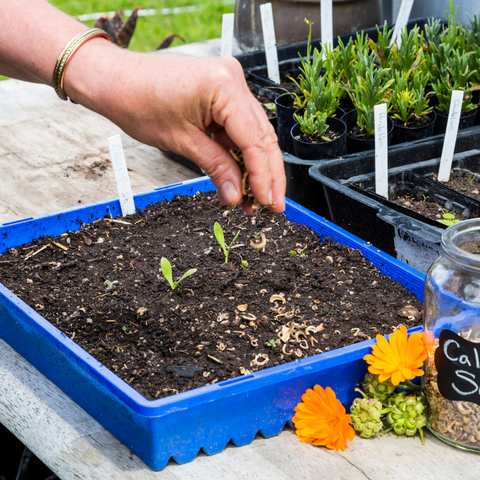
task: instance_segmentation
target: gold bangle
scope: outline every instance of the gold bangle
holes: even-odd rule
[[[58,97],[62,100],[67,101],[68,98],[64,90],[64,77],[66,68],[70,60],[78,49],[87,41],[97,37],[102,37],[111,41],[110,37],[104,30],[97,28],[92,28],[81,33],[74,37],[65,47],[59,56],[56,63],[53,76],[53,86]]]

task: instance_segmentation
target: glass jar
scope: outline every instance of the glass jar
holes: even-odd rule
[[[442,237],[443,255],[433,264],[428,273],[425,288],[424,313],[427,350],[428,352],[423,379],[423,389],[427,402],[427,426],[432,433],[443,441],[463,449],[480,452],[480,219],[472,219],[453,225],[445,231]]]

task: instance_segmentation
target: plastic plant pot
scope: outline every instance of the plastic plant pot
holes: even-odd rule
[[[435,110],[431,110],[433,111],[429,114],[430,122],[426,125],[419,127],[406,127],[400,124],[394,122],[394,128],[392,136],[392,145],[418,140],[424,139],[433,136],[434,132],[435,125],[437,118],[437,114]]]
[[[367,341],[192,390],[165,398],[149,401],[105,367],[7,289],[0,283],[0,336],[144,461],[147,465],[156,470],[163,469],[172,457],[178,464],[193,460],[201,449],[208,455],[222,451],[230,441],[239,446],[250,443],[259,431],[266,437],[277,435],[292,418],[294,410],[306,389],[318,384],[332,387],[343,405],[349,405],[355,397],[356,383],[364,377],[367,367],[363,358],[369,351],[375,340]],[[0,225],[0,253],[44,235],[55,235],[80,229],[82,222],[90,223],[110,213],[115,216],[121,213],[118,198]],[[329,237],[338,242],[358,250],[384,274],[396,280],[412,292],[422,302],[425,276],[403,264],[293,202],[287,199],[285,214],[290,221],[306,225],[323,238]],[[199,191],[209,191],[215,188],[210,180],[205,177],[133,195],[136,206],[141,209],[159,201],[172,199],[176,195],[193,195]]]
[[[325,141],[317,143],[309,143],[296,138],[301,134],[300,125],[301,124],[297,123],[292,127],[291,134],[296,156],[305,160],[315,160],[319,161],[332,159],[346,154],[347,149],[346,140],[346,132],[347,128],[344,122],[338,118],[328,117],[327,122],[329,130],[339,134],[339,136],[330,142]]]
[[[445,134],[447,126],[448,120],[448,113],[437,110],[437,119],[435,123],[434,134],[436,135]],[[474,126],[478,108],[472,112],[466,115],[462,115],[460,119],[459,130],[466,129]]]
[[[366,139],[359,137],[355,137],[348,133],[356,126],[357,122],[357,110],[352,110],[346,113],[342,118],[347,126],[347,150],[348,154],[358,153],[375,149],[375,138]],[[394,123],[392,119],[388,116],[388,141],[390,145],[392,137],[394,127]]]
[[[278,97],[275,101],[277,108],[277,132],[278,142],[281,150],[288,153],[294,154],[293,140],[290,133],[295,121],[293,116],[297,108],[293,106],[294,104],[294,98],[289,92]]]

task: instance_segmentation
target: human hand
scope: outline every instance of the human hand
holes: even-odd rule
[[[93,40],[81,48],[72,59],[65,76],[65,90],[72,99],[109,118],[131,136],[144,143],[166,150],[171,150],[192,160],[210,176],[217,187],[219,199],[226,204],[238,204],[242,198],[240,169],[227,151],[236,146],[242,151],[252,190],[258,201],[276,212],[284,212],[286,183],[282,156],[275,133],[260,104],[249,91],[241,65],[233,58],[202,58],[171,54],[158,55],[134,53],[122,50],[101,40]],[[214,133],[214,140],[209,137],[208,133]],[[249,214],[252,210],[243,206]]]

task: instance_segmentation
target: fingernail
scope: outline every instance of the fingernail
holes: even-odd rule
[[[273,205],[274,201],[273,203],[273,194],[271,189],[270,188],[268,195],[268,199],[269,205]]]
[[[221,196],[226,203],[227,204],[232,204],[236,203],[237,199],[237,192],[234,186],[230,181],[225,181],[220,187],[220,192]]]

